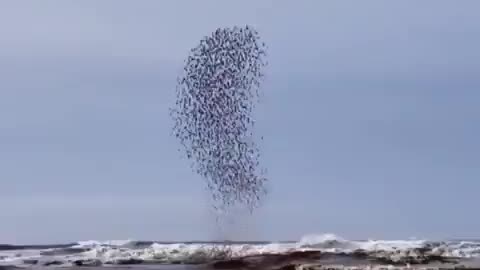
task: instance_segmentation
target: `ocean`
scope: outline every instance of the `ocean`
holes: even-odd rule
[[[101,241],[80,241],[73,243],[54,245],[0,245],[0,268],[59,268],[72,267],[105,268],[103,267],[146,269],[203,269],[207,267],[219,269],[272,269],[291,264],[306,264],[356,266],[365,265],[376,266],[387,265],[408,267],[414,265],[449,265],[453,266],[464,265],[476,266],[480,258],[480,241],[455,240],[443,241],[415,240],[367,240],[357,241],[347,240],[331,234],[305,236],[298,241],[272,242],[170,242],[123,240]]]

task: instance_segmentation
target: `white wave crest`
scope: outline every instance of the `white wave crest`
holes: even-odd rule
[[[115,246],[119,247],[121,246],[125,246],[135,241],[130,239],[128,240],[117,240],[99,241],[95,240],[79,241],[77,243],[74,247],[77,248],[86,248],[100,246]]]
[[[311,248],[313,249],[331,252],[352,252],[356,250],[373,251],[385,251],[402,250],[420,248],[424,247],[429,242],[422,240],[379,240],[357,241],[350,241],[333,234],[320,234],[307,235],[301,238],[299,242],[299,246],[305,248]]]
[[[455,241],[449,242],[430,242],[423,240],[404,240],[390,241],[384,240],[350,241],[332,234],[320,234],[318,235],[306,235],[297,242],[289,243],[251,244],[219,244],[207,243],[187,244],[183,243],[165,244],[156,243],[144,245],[134,245],[135,241],[131,240],[101,241],[86,241],[78,242],[73,248],[63,248],[46,250],[16,250],[0,251],[0,264],[24,265],[36,260],[40,266],[50,262],[59,262],[63,265],[74,264],[78,261],[92,261],[101,264],[118,264],[127,262],[176,263],[202,263],[214,260],[264,254],[274,254],[298,251],[312,250],[336,253],[351,253],[359,250],[376,255],[384,253],[407,254],[411,251],[422,248],[428,250],[429,254],[437,256],[469,258],[474,257],[480,257],[480,242]]]

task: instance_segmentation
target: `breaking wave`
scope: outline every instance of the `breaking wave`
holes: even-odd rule
[[[472,241],[450,241],[440,242],[421,240],[406,240],[390,241],[384,240],[350,241],[332,234],[304,236],[297,242],[262,243],[244,242],[215,243],[209,242],[165,243],[153,241],[118,240],[114,241],[83,241],[68,245],[48,246],[14,246],[0,245],[0,265],[26,266],[31,265],[56,266],[80,265],[131,264],[149,263],[166,264],[178,263],[187,264],[199,264],[214,261],[255,255],[276,254],[281,254],[298,251],[317,251],[326,253],[347,255],[361,252],[370,256],[400,256],[409,256],[419,250],[430,256],[464,258],[480,257],[480,242]]]

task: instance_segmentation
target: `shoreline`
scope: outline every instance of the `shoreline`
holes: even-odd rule
[[[387,260],[383,257],[373,257],[366,254],[361,255],[324,253],[315,251],[300,251],[284,254],[273,254],[249,256],[242,258],[219,261],[210,264],[204,269],[213,269],[226,270],[230,269],[247,270],[258,270],[262,269],[269,270],[358,270],[368,269],[369,270],[416,269],[446,270],[455,269],[480,269],[480,258],[451,258],[429,257],[412,257],[397,261],[391,260]]]

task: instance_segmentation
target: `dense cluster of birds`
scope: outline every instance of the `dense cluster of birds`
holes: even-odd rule
[[[206,180],[213,197],[214,206],[219,209],[240,204],[245,205],[251,210],[258,206],[262,196],[266,193],[266,183],[265,170],[260,165],[260,152],[254,138],[253,129],[255,122],[252,115],[259,96],[259,89],[263,76],[263,69],[266,64],[266,47],[256,30],[249,26],[243,27],[219,28],[210,35],[203,38],[198,45],[192,49],[186,61],[182,75],[178,77],[176,106],[170,111],[174,121],[174,134],[179,140],[186,155],[192,162],[192,168]]]

